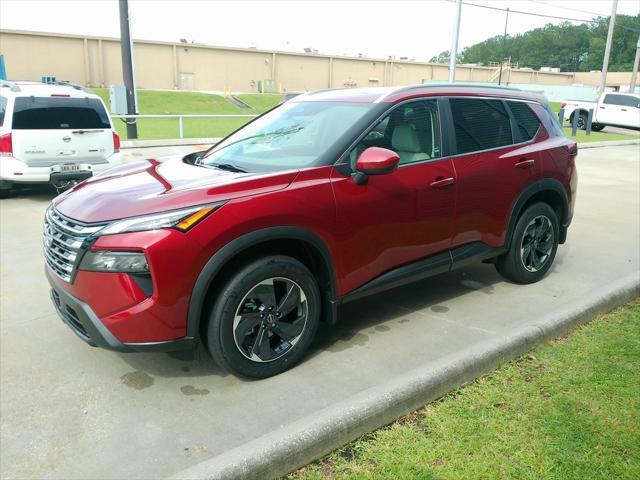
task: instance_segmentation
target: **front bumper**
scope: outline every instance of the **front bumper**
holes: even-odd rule
[[[158,342],[138,343],[124,343],[117,339],[105,326],[89,306],[68,292],[58,286],[51,276],[49,269],[45,267],[46,276],[51,286],[50,296],[56,311],[62,320],[75,334],[89,345],[122,352],[151,351],[159,351],[163,352],[183,350],[189,350],[195,348],[197,342],[195,338],[187,337]]]

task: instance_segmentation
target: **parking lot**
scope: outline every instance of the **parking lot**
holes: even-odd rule
[[[323,326],[309,356],[301,365],[277,377],[259,381],[240,380],[219,370],[201,348],[193,354],[121,354],[87,347],[58,319],[50,303],[41,250],[41,227],[43,214],[54,193],[40,188],[0,201],[0,356],[1,478],[156,478],[170,475],[303,418],[415,368],[430,369],[436,362],[460,350],[507,335],[510,331],[598,292],[602,286],[631,275],[640,275],[640,149],[638,145],[583,149],[578,157],[579,187],[575,216],[566,244],[560,247],[550,276],[535,285],[521,286],[505,283],[491,265],[480,264],[343,306],[338,327]]]

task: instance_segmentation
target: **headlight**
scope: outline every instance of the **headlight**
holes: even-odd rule
[[[99,251],[88,251],[83,257],[80,265],[80,269],[89,271],[106,272],[137,273],[149,273],[149,267],[144,253],[138,252],[110,251]]]
[[[175,228],[181,231],[185,232],[194,226],[211,213],[223,204],[221,203],[211,205],[192,207],[185,209],[171,211],[158,214],[147,215],[122,219],[111,224],[99,231],[99,235],[104,235],[121,233],[142,231],[159,229],[164,228]]]

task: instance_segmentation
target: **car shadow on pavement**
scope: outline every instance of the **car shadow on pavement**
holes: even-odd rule
[[[396,288],[385,292],[342,305],[339,309],[337,326],[321,324],[308,357],[314,356],[323,351],[336,352],[343,351],[356,346],[364,346],[370,337],[364,332],[371,329],[376,333],[388,332],[394,325],[411,321],[409,317],[413,318],[428,317],[446,320],[450,308],[449,304],[457,298],[471,292],[477,292],[487,295],[493,295],[494,289],[493,285],[505,281],[497,272],[492,265],[478,264]]]
[[[48,184],[39,185],[38,183],[33,185],[28,185],[15,187],[10,190],[5,196],[0,198],[5,199],[24,199],[40,201],[41,200],[46,200],[50,201],[59,194],[53,186]]]
[[[142,371],[154,376],[169,378],[174,378],[208,377],[213,376],[226,377],[230,374],[218,366],[210,356],[202,344],[199,344],[195,350],[180,351],[168,353],[157,352],[149,353],[116,353],[119,357],[136,371]]]

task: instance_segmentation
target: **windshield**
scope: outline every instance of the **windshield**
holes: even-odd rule
[[[327,102],[287,102],[241,129],[215,146],[200,159],[199,164],[212,167],[221,166],[225,168],[251,172],[262,171],[271,171],[294,168],[301,168],[318,164],[336,143],[354,134],[355,125],[373,108],[373,104],[361,103]]]

